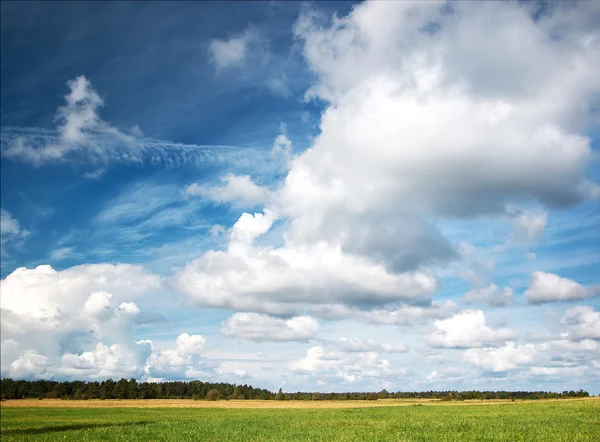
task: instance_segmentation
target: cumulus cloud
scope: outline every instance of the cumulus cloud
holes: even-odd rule
[[[455,248],[435,224],[436,218],[514,217],[516,225],[514,238],[540,239],[545,223],[545,209],[575,204],[598,193],[585,175],[592,153],[582,122],[589,120],[592,107],[585,104],[600,90],[595,74],[600,67],[600,56],[594,44],[585,44],[596,32],[591,28],[579,29],[578,23],[595,10],[582,3],[577,14],[565,15],[560,7],[552,14],[534,20],[527,6],[516,3],[453,4],[452,8],[433,2],[366,2],[355,6],[349,14],[324,25],[309,14],[302,15],[293,30],[316,80],[307,97],[325,101],[319,133],[310,148],[291,159],[289,171],[280,187],[271,192],[262,215],[243,214],[239,221],[261,227],[252,239],[271,230],[276,219],[283,230],[281,247],[260,247],[249,241],[233,241],[226,251],[208,251],[176,275],[176,287],[198,304],[244,311],[297,314],[321,304],[366,311],[402,302],[429,305],[438,283],[431,269],[458,257]],[[539,212],[515,212],[512,208],[523,201],[532,201],[541,207]],[[506,292],[489,300],[505,303],[511,293]],[[269,226],[267,212],[277,213]]]
[[[478,303],[486,303],[493,306],[505,306],[513,302],[514,296],[514,290],[510,287],[506,287],[502,290],[495,284],[492,283],[488,286],[472,290],[466,293],[464,297],[464,302],[469,304]]]
[[[137,323],[143,320],[140,309],[134,301],[149,293],[157,293],[161,285],[160,279],[139,266],[120,264],[79,265],[59,272],[46,264],[33,269],[21,268],[14,271],[0,282],[1,332],[3,338],[9,342],[9,350],[2,358],[2,373],[29,375],[24,372],[26,366],[41,369],[43,357],[47,366],[39,375],[44,376],[53,373],[58,376],[93,375],[103,376],[99,361],[106,360],[109,366],[143,367],[144,360],[143,353],[133,342],[133,331]],[[79,367],[88,367],[83,371],[75,371]],[[134,369],[126,371],[135,376]],[[93,368],[90,361],[98,362]],[[27,373],[34,375],[33,369]],[[130,363],[135,358],[136,364]]]
[[[589,376],[595,377],[593,365],[598,363],[600,346],[599,342],[589,339],[584,339],[577,341],[566,339],[556,339],[541,343],[518,345],[511,341],[502,346],[495,347],[475,348],[468,349],[462,356],[465,361],[485,372],[508,372],[529,367],[529,374],[536,376],[553,376],[570,371],[572,374],[585,373]]]
[[[66,353],[61,356],[60,374],[78,379],[86,378],[91,379],[105,379],[111,377],[120,378],[141,377],[144,361],[147,356],[147,349],[142,346],[137,351],[132,351],[126,346],[118,344],[106,345],[100,342],[96,346],[93,350],[83,352],[79,354]]]
[[[128,301],[150,290],[156,290],[160,285],[160,279],[139,266],[127,264],[90,264],[76,266],[58,272],[48,265],[42,265],[30,270],[24,267],[16,269],[3,280],[0,286],[2,294],[1,302],[2,309],[7,309],[17,314],[35,318],[51,319],[67,313],[78,313],[80,309],[88,299],[93,292],[105,291],[113,295],[116,301]]]
[[[10,364],[10,368],[8,372],[9,376],[16,378],[45,378],[49,376],[48,370],[52,370],[53,367],[49,364],[47,357],[40,354],[34,350],[26,350],[15,360]]]
[[[517,335],[512,330],[506,329],[499,329],[495,330],[486,325],[486,319],[482,310],[465,310],[447,319],[435,321],[433,330],[426,338],[429,344],[435,347],[458,348],[478,347],[487,344],[506,341],[515,337]]]
[[[223,185],[214,187],[197,185],[196,183],[186,186],[184,190],[186,194],[194,196],[201,196],[219,203],[234,203],[239,206],[246,207],[250,207],[267,203],[271,192],[265,187],[259,186],[253,182],[249,175],[238,176],[233,174],[227,174],[221,178]]]
[[[252,246],[252,240],[270,228],[269,211],[267,214],[243,215],[234,226],[231,233],[231,241],[227,251],[211,251],[189,264],[175,276],[175,286],[197,303],[203,305],[241,310],[279,314],[300,303],[321,304],[343,303],[349,305],[376,305],[396,301],[422,299],[427,297],[438,285],[432,276],[422,272],[390,274],[383,266],[363,257],[343,254],[339,248],[323,243],[312,246],[272,248]]]
[[[165,349],[158,347],[149,340],[138,341],[138,345],[147,345],[150,349],[150,354],[145,363],[143,368],[145,378],[158,379],[184,379],[195,378],[200,371],[204,368],[204,362],[201,357],[205,346],[206,340],[202,335],[191,335],[184,333],[177,337],[174,348],[169,348]]]
[[[287,319],[280,319],[263,314],[251,313],[236,313],[222,323],[221,333],[227,337],[240,338],[257,341],[301,341],[313,338],[318,331],[319,327],[318,323],[311,316],[300,316]]]
[[[405,370],[392,368],[390,362],[386,359],[381,358],[380,354],[376,352],[326,352],[322,346],[315,346],[308,349],[305,357],[290,362],[290,370],[297,376],[302,376],[320,380],[327,379],[332,383],[349,384],[358,384],[365,381],[372,386],[374,382],[405,375]]]
[[[315,346],[308,349],[305,357],[292,362],[290,366],[292,370],[299,371],[312,371],[333,368],[340,364],[341,360],[340,354],[332,352],[326,352],[322,346]]]
[[[600,340],[600,312],[595,311],[593,307],[589,306],[577,306],[566,310],[561,320],[562,324],[568,328],[568,336],[572,339],[595,339]]]
[[[512,342],[508,342],[502,347],[471,348],[466,351],[463,357],[465,361],[484,371],[495,372],[504,372],[516,369],[521,366],[533,363],[536,355],[536,348],[531,344],[519,346]]]
[[[558,205],[579,199],[585,182],[582,169],[590,157],[589,140],[573,131],[577,128],[572,118],[579,108],[574,96],[586,101],[586,95],[600,87],[594,77],[600,58],[596,49],[566,34],[556,39],[548,21],[532,19],[527,8],[515,3],[454,5],[450,13],[442,4],[429,2],[395,3],[368,2],[359,5],[346,17],[335,21],[331,27],[320,27],[309,16],[301,17],[296,29],[296,36],[304,41],[304,49],[308,62],[320,79],[311,94],[335,105],[325,112],[321,123],[322,131],[312,148],[299,159],[287,180],[312,177],[311,170],[328,158],[335,159],[335,167],[308,188],[329,187],[340,181],[353,199],[375,205],[391,198],[421,212],[463,215],[501,211],[506,199],[517,195],[533,197],[544,204]],[[560,66],[541,82],[535,80],[543,66]],[[436,32],[427,31],[426,25],[432,22],[439,24]],[[517,30],[522,39],[509,38]],[[556,90],[558,81],[567,89]],[[549,159],[549,149],[557,154]],[[308,208],[295,206],[298,211]],[[297,194],[290,188],[290,196]]]
[[[600,295],[600,290],[596,287],[586,287],[573,280],[559,276],[554,274],[537,271],[532,273],[532,280],[528,288],[524,294],[527,300],[531,303],[538,303],[562,301],[579,300]]]
[[[322,346],[316,346],[308,349],[305,357],[291,362],[290,369],[300,375],[305,374],[322,377],[327,376],[335,377],[345,382],[350,383],[360,380],[360,378],[376,378],[392,374],[392,372],[389,361],[381,358],[379,354],[374,352],[346,353],[326,352]]]

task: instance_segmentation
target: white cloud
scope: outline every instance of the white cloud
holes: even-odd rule
[[[90,264],[72,267],[58,272],[48,265],[41,265],[34,269],[18,268],[1,281],[1,303],[2,309],[6,309],[20,315],[26,315],[32,318],[54,319],[64,314],[77,313],[92,293],[102,291],[112,293],[118,301],[129,301],[131,297],[136,297],[149,291],[159,289],[160,279],[139,266],[127,264]]]
[[[96,180],[103,176],[106,170],[107,169],[101,168],[93,171],[84,173],[83,177],[89,180]]]
[[[393,368],[389,360],[383,358],[376,352],[326,352],[322,346],[315,346],[308,349],[305,357],[291,362],[289,367],[296,377],[302,377],[323,383],[340,385],[340,388],[347,389],[343,385],[353,384],[355,388],[371,388],[375,385],[381,385],[391,379],[397,379],[405,375],[406,371],[401,368]]]
[[[435,321],[433,330],[426,338],[431,345],[436,347],[457,348],[479,347],[485,344],[500,342],[512,339],[517,335],[512,330],[506,329],[500,329],[494,330],[486,325],[486,319],[482,310],[465,310],[447,319]]]
[[[453,244],[437,226],[440,217],[454,221],[515,217],[514,240],[541,240],[546,221],[545,212],[599,194],[599,188],[585,179],[592,153],[585,125],[593,118],[591,100],[600,90],[596,76],[600,66],[595,14],[589,1],[533,21],[526,6],[515,3],[455,3],[451,10],[430,2],[366,2],[323,28],[304,15],[295,30],[316,79],[310,94],[325,101],[319,133],[310,148],[292,159],[290,140],[284,130],[274,143],[273,156],[284,157],[289,171],[279,188],[263,189],[245,175],[226,175],[221,186],[187,188],[217,201],[264,205],[264,210],[241,215],[229,232],[229,243],[225,249],[208,251],[175,275],[174,285],[196,304],[251,313],[235,314],[225,329],[254,337],[271,335],[278,326],[288,336],[308,330],[309,321],[298,324],[297,315],[352,319],[375,324],[411,325],[437,319],[428,340],[435,346],[454,348],[475,346],[465,353],[465,361],[485,371],[505,372],[527,366],[561,370],[550,362],[576,365],[583,352],[598,352],[590,343],[558,353],[560,344],[486,346],[515,337],[511,330],[490,328],[482,311],[466,311],[444,320],[457,309],[455,302],[432,303],[432,295],[438,287],[436,267],[458,257]],[[13,369],[31,376],[47,375],[58,357],[60,370],[96,376],[101,372],[143,373],[146,378],[189,378],[203,371],[204,337],[182,335],[172,348],[160,349],[148,342],[130,343],[134,318],[142,313],[141,294],[156,289],[159,279],[132,266],[121,273],[121,266],[89,267],[57,272],[47,267],[17,270],[2,282],[3,375]],[[222,159],[225,150],[136,139],[137,149],[126,149],[127,140],[97,116],[102,100],[85,79],[75,81],[59,116],[58,138],[35,146],[24,139],[2,153],[36,163],[88,155],[95,158],[176,166],[199,157]],[[290,365],[296,378],[310,374],[328,385],[394,376],[393,363],[379,356],[387,344],[348,339],[341,345],[356,351],[328,352],[318,345]],[[148,217],[145,234],[166,218],[182,220],[189,212],[178,209],[154,218],[153,212],[170,203],[164,194],[145,195],[141,191],[106,208],[95,223],[117,224]],[[242,75],[254,58],[253,41],[245,34],[211,44],[214,66]],[[551,299],[582,299],[580,285],[542,276],[529,290],[531,302]],[[571,340],[595,335],[596,311],[577,310],[564,319]],[[471,297],[493,303],[504,302],[511,293],[484,284]],[[540,207],[539,212],[515,215],[507,206],[525,201]],[[223,364],[219,369],[243,378],[251,372],[243,367]],[[239,318],[259,318],[260,329],[245,326]],[[271,318],[257,313],[297,316],[289,320]],[[430,380],[454,375],[436,369]],[[264,79],[280,89],[270,73]],[[265,245],[267,238],[278,245]]]
[[[138,266],[122,264],[79,265],[59,272],[47,265],[39,266],[34,269],[18,268],[0,282],[1,332],[4,339],[10,341],[10,351],[2,356],[2,373],[21,373],[35,361],[39,369],[43,356],[48,365],[39,376],[75,376],[79,373],[86,376],[101,376],[98,367],[80,372],[74,370],[86,361],[93,360],[130,358],[123,356],[132,352],[137,355],[138,367],[143,366],[144,359],[136,346],[132,346],[134,329],[138,321],[143,319],[140,309],[134,300],[159,291],[161,284],[159,278]],[[61,356],[69,355],[62,370]],[[31,370],[27,376],[35,376]]]
[[[261,50],[260,46],[262,42],[257,32],[249,28],[245,32],[238,36],[233,36],[226,40],[214,39],[210,41],[208,50],[209,52],[210,60],[215,66],[218,71],[226,68],[243,66],[254,54],[253,53]]]
[[[206,340],[203,336],[199,335],[191,335],[184,333],[179,335],[176,341],[176,349],[180,354],[185,355],[200,355],[203,351]]]
[[[581,14],[561,15],[566,21],[557,30],[553,16],[532,20],[528,7],[514,3],[456,4],[449,12],[440,4],[429,2],[368,2],[357,5],[348,15],[321,27],[310,15],[302,15],[294,31],[317,81],[308,95],[325,101],[318,135],[311,146],[291,160],[290,169],[280,188],[273,190],[264,208],[276,213],[283,246],[270,247],[232,241],[227,251],[207,251],[176,276],[176,287],[198,304],[244,311],[303,314],[295,305],[310,311],[316,305],[332,305],[369,310],[404,301],[426,304],[437,285],[431,269],[458,257],[452,245],[434,223],[440,217],[459,219],[515,216],[513,205],[529,200],[541,207],[538,212],[516,216],[517,235],[538,238],[543,230],[546,208],[563,207],[593,196],[595,186],[586,179],[586,169],[593,154],[581,123],[590,119],[590,99],[600,90],[595,74],[600,68],[600,57],[594,45],[582,43],[596,31],[578,27],[589,5],[580,4]],[[240,222],[261,226],[258,235],[273,231],[273,222],[268,227],[258,215],[243,214]],[[434,33],[426,27],[431,23],[439,25]]]
[[[510,287],[506,287],[502,290],[497,286],[492,283],[488,286],[472,290],[466,293],[464,297],[464,302],[469,304],[476,303],[487,303],[493,306],[505,306],[513,302],[514,296],[514,290]]]
[[[224,145],[185,144],[156,139],[146,138],[134,131],[131,135],[132,139],[117,136],[109,132],[90,132],[86,134],[89,145],[73,145],[73,148],[63,149],[54,157],[48,154],[55,148],[64,144],[59,131],[36,128],[25,128],[3,127],[0,137],[1,154],[4,158],[31,163],[37,167],[54,162],[75,162],[79,164],[102,165],[105,170],[113,163],[140,166],[157,167],[169,169],[185,166],[190,167],[204,167],[208,164],[221,165],[225,163],[235,166],[246,167],[268,167],[270,158],[257,155],[254,148]],[[94,178],[89,175],[84,174],[84,178]],[[99,173],[97,169],[89,174]]]
[[[242,207],[250,207],[267,203],[271,192],[265,187],[256,185],[248,175],[239,176],[232,174],[228,174],[220,178],[224,185],[212,187],[199,185],[195,183],[185,187],[185,193],[192,196],[201,196],[212,200],[219,203],[233,203]]]
[[[119,377],[143,379],[183,379],[192,377],[203,364],[200,357],[203,351],[206,340],[203,336],[183,333],[176,338],[175,348],[163,349],[156,347],[151,341],[143,340],[136,343],[106,345],[100,342],[96,345],[95,349],[77,354],[66,353],[62,355],[60,368],[55,373],[77,379],[104,379],[108,377]]]
[[[400,353],[405,352],[409,349],[402,343],[378,343],[370,339],[347,338],[343,337],[333,343],[343,351],[350,352],[366,352],[389,353]]]
[[[110,377],[121,378],[140,378],[143,371],[143,366],[147,351],[142,345],[137,353],[132,351],[125,346],[117,344],[108,346],[102,343],[98,343],[94,350],[83,352],[79,354],[66,353],[62,355],[61,360],[60,373],[78,379],[84,378],[97,379],[105,379]]]
[[[308,349],[305,357],[295,361],[290,364],[291,369],[295,371],[313,371],[333,368],[341,363],[341,356],[337,353],[327,353],[322,346],[314,346]]]
[[[0,243],[2,256],[7,255],[6,248],[9,244],[25,240],[29,236],[30,232],[22,227],[17,219],[12,216],[7,210],[1,209],[0,212]]]
[[[299,303],[320,304],[342,303],[348,305],[370,304],[375,305],[404,300],[425,299],[436,287],[436,280],[428,274],[418,272],[395,275],[387,272],[383,266],[361,257],[343,254],[339,248],[323,243],[313,246],[273,248],[268,247],[258,248],[248,244],[252,239],[268,230],[264,217],[269,215],[254,215],[244,214],[232,230],[229,251],[211,251],[189,264],[175,276],[176,287],[198,304],[244,311],[252,311],[279,314],[294,307],[300,307]]]
[[[191,335],[184,333],[178,336],[175,344],[175,348],[167,349],[161,349],[157,347],[150,341],[141,341],[137,344],[148,344],[151,348],[151,354],[147,359],[144,368],[146,378],[178,379],[194,378],[203,365],[201,357],[205,345],[206,339],[200,335]]]
[[[531,374],[535,376],[556,377],[558,376],[570,378],[574,376],[579,376],[585,373],[588,368],[583,366],[579,366],[577,367],[531,367],[530,370]]]
[[[431,382],[442,382],[447,383],[451,382],[453,383],[462,381],[465,378],[466,372],[463,370],[452,367],[448,367],[439,371],[435,370],[430,373],[427,377],[427,380]]]
[[[282,54],[275,54],[271,52],[270,42],[260,30],[251,25],[243,32],[231,35],[227,38],[221,39],[213,39],[209,42],[208,49],[209,62],[213,65],[219,79],[227,78],[229,82],[229,88],[258,87],[264,88],[273,94],[286,99],[292,97],[292,82],[287,74],[291,69],[296,67],[297,62]]]
[[[532,280],[524,295],[530,303],[537,303],[574,300],[579,300],[599,295],[600,291],[596,288],[590,287],[586,287],[570,279],[561,277],[554,274],[537,271],[532,273]]]
[[[40,354],[33,350],[26,350],[15,360],[10,365],[10,369],[8,372],[9,376],[17,379],[30,378],[43,378],[48,376],[47,370],[51,368],[48,363],[48,358]]]
[[[293,146],[292,142],[288,136],[287,127],[283,122],[280,126],[280,132],[276,138],[275,138],[271,152],[271,156],[277,158],[283,158],[284,166],[286,170],[288,169],[292,158],[292,152]]]
[[[308,62],[320,79],[311,93],[333,104],[324,114],[321,124],[322,131],[312,148],[299,158],[289,176],[285,194],[294,202],[300,195],[301,183],[309,190],[290,210],[309,212],[325,202],[323,195],[335,195],[340,204],[353,202],[355,209],[375,208],[390,200],[412,211],[462,216],[501,211],[506,200],[518,195],[532,197],[544,204],[557,205],[580,199],[585,180],[582,175],[591,153],[588,139],[576,133],[578,126],[573,118],[581,109],[574,98],[585,100],[600,88],[594,76],[600,61],[596,50],[564,35],[559,39],[553,38],[545,20],[534,21],[526,8],[514,3],[461,4],[446,14],[442,5],[430,2],[401,3],[369,2],[357,6],[347,17],[335,21],[331,28],[318,27],[309,17],[301,17],[295,33],[305,42],[304,49]],[[439,31],[433,34],[421,29],[430,22],[439,23]],[[552,75],[539,82],[540,69],[552,69]],[[516,33],[523,36],[517,41],[509,36]],[[564,89],[555,89],[558,82]]]
[[[514,216],[514,231],[509,237],[508,243],[522,243],[530,241],[539,241],[542,239],[547,222],[547,212],[526,212],[515,211]]]
[[[71,247],[62,247],[51,252],[50,257],[51,260],[59,261],[69,257],[69,256],[73,254],[73,248]]]
[[[298,341],[307,340],[313,338],[318,331],[319,327],[318,322],[309,316],[300,316],[287,319],[280,319],[263,314],[251,313],[237,313],[232,316],[223,322],[221,330],[222,334],[228,337],[240,338],[257,341]]]
[[[438,319],[447,317],[453,314],[457,309],[457,305],[452,301],[434,302],[430,307],[425,307],[405,305],[396,308],[374,309],[358,313],[356,317],[368,323],[375,324],[400,325],[406,326],[425,323],[432,319]]]
[[[68,155],[77,152],[83,153],[104,160],[106,147],[99,143],[96,136],[100,134],[111,140],[127,145],[134,145],[136,137],[123,132],[101,119],[98,113],[99,109],[104,105],[104,101],[98,94],[85,76],[79,76],[72,80],[68,81],[67,85],[70,91],[65,97],[66,104],[58,108],[56,119],[59,123],[57,127],[58,136],[58,143],[46,143],[41,147],[33,147],[25,142],[25,138],[18,138],[14,144],[2,152],[5,157],[25,161],[37,166],[46,162],[59,161]]]
[[[589,306],[576,306],[566,310],[560,322],[569,329],[568,336],[572,339],[596,339],[600,340],[600,312],[595,311],[593,307]]]
[[[536,350],[532,344],[518,346],[513,342],[508,342],[503,347],[495,348],[490,347],[482,348],[472,348],[467,350],[463,356],[465,361],[485,371],[496,372],[506,372],[535,362]]]

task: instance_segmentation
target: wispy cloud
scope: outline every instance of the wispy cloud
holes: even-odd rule
[[[226,39],[214,39],[210,41],[208,49],[210,61],[218,71],[224,69],[236,66],[242,66],[251,59],[259,58],[265,62],[268,55],[264,48],[265,43],[255,29],[249,28],[240,34]]]
[[[27,143],[25,139],[19,138],[2,153],[9,158],[19,158],[36,165],[55,160],[60,160],[73,151],[82,151],[94,156],[102,157],[103,150],[94,135],[104,135],[124,144],[134,144],[135,139],[133,135],[123,132],[101,119],[99,115],[99,109],[104,105],[104,101],[95,90],[85,76],[80,76],[66,83],[71,92],[64,96],[65,104],[57,109],[55,121],[57,121],[57,138],[54,142],[35,147]]]
[[[143,137],[139,126],[134,126],[127,130],[122,130],[100,118],[99,110],[104,105],[104,101],[84,76],[80,76],[66,84],[70,91],[64,98],[66,103],[57,109],[55,131],[36,128],[1,127],[0,150],[4,158],[28,163],[38,167],[48,163],[69,162],[88,164],[109,164],[114,162],[167,167],[212,162],[244,161],[245,150],[237,146],[215,145],[180,144]],[[84,178],[95,179],[101,175],[100,168],[93,172],[87,173]]]
[[[90,180],[94,180],[98,179],[104,174],[106,170],[104,168],[100,168],[93,171],[84,173],[83,177]]]
[[[11,213],[4,209],[0,209],[0,235],[1,255],[6,257],[6,246],[10,243],[22,242],[24,240],[30,235],[29,231],[21,226],[19,222]]]
[[[61,156],[52,157],[44,152],[60,144],[60,133],[56,130],[49,130],[37,128],[1,127],[0,149],[4,158],[24,162],[37,166],[59,162],[66,163],[110,165],[114,163],[169,168],[183,166],[201,166],[209,164],[231,164],[243,167],[261,161],[268,161],[268,158],[262,159],[255,155],[256,148],[225,145],[184,144],[149,138],[137,138],[134,146],[115,138],[109,134],[95,133],[87,136],[96,146],[100,146],[101,152],[92,152],[77,148],[65,150]],[[89,179],[99,173],[100,168],[84,176]]]
[[[286,58],[276,57],[272,54],[269,40],[252,25],[241,33],[232,35],[224,39],[213,39],[209,42],[208,49],[209,61],[214,66],[216,73],[222,74],[227,70],[235,71],[237,76],[236,81],[242,79],[258,86],[266,88],[276,95],[286,98],[292,96],[291,81],[287,74]]]

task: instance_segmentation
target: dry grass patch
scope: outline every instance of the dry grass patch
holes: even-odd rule
[[[479,400],[457,401],[442,401],[438,399],[382,399],[375,401],[356,400],[338,401],[297,401],[249,400],[196,401],[189,399],[180,399],[112,400],[86,400],[34,399],[8,400],[1,403],[1,408],[212,408],[235,409],[316,409],[366,408],[389,407],[397,407],[417,405],[438,406],[458,406],[508,404],[531,402],[545,402],[588,401],[600,403],[600,397],[592,397],[588,398],[556,399],[530,401],[518,400],[514,402],[510,400]]]

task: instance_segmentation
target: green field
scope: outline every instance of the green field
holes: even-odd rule
[[[242,408],[235,409],[213,408],[20,408],[2,407],[1,414],[2,441],[34,440],[39,441],[69,440],[136,441],[190,441],[194,440],[237,441],[355,440],[388,441],[600,441],[600,401],[591,399],[579,401],[557,401],[496,404],[435,406],[421,405],[390,407],[343,409],[264,409]]]

